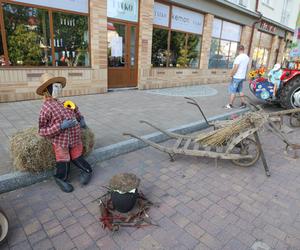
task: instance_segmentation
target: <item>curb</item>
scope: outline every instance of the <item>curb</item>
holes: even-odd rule
[[[53,176],[53,171],[49,170],[36,174],[18,171],[0,176],[0,194],[14,190],[31,185],[35,183],[40,182],[49,178]],[[124,154],[143,148],[148,146],[146,144],[136,139],[131,139],[124,141],[104,147],[95,149],[86,159],[93,165],[97,162],[104,161],[118,156]],[[167,131],[173,132],[181,134],[187,134],[192,133],[198,131],[207,127],[206,121],[201,120],[201,121],[190,123],[176,128],[168,129]],[[219,115],[208,118],[209,122],[217,120],[225,120],[229,118],[233,115],[240,115],[250,110],[247,108],[242,110],[230,112],[222,115]],[[157,143],[165,141],[169,138],[160,132],[156,132],[143,136],[143,138],[149,139]]]

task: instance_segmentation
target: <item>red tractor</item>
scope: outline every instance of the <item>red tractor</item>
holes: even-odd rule
[[[282,84],[281,82],[281,87],[278,94],[279,101],[282,107],[289,109],[290,108],[299,108],[300,106],[300,62],[296,62],[298,63],[295,63],[293,69],[289,69],[289,68],[284,69],[281,78]]]
[[[280,86],[274,98],[273,94],[274,88],[274,84],[270,82],[267,78],[263,77],[265,72],[260,73],[257,69],[256,77],[254,77],[250,80],[249,85],[251,92],[258,98],[267,102],[272,103],[280,103],[281,106],[286,109],[295,108],[300,108],[300,62],[290,62],[287,68],[283,69],[283,72],[280,78],[281,82]]]

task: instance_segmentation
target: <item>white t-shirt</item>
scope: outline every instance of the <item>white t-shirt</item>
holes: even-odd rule
[[[233,78],[240,79],[245,79],[246,77],[247,69],[249,61],[249,58],[247,54],[243,53],[239,55],[235,58],[233,65],[237,64],[238,66],[238,67],[237,71],[233,77]]]

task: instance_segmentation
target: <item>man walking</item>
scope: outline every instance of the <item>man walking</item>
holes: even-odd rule
[[[249,59],[248,55],[244,52],[244,47],[245,46],[241,45],[238,48],[239,54],[235,59],[233,65],[234,63],[230,76],[232,77],[232,81],[230,85],[229,86],[230,100],[229,104],[226,105],[225,108],[230,109],[232,109],[236,94],[240,94],[239,95],[241,99],[241,103],[240,108],[245,108],[246,104],[244,99],[244,95],[242,91],[243,85],[243,81],[245,80],[246,76]]]

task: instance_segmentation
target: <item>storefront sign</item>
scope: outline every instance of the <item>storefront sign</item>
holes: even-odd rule
[[[111,0],[107,1],[107,16],[113,18],[129,21],[136,22],[138,21],[138,0]]]
[[[240,40],[241,30],[241,26],[236,24],[225,21],[223,21],[222,30],[221,39],[225,39],[227,40],[239,42]]]
[[[14,2],[20,2],[30,4],[39,5],[41,6],[53,8],[67,10],[83,13],[88,13],[89,8],[88,5],[89,1],[87,0],[61,0],[57,1],[49,0],[11,0]]]
[[[220,38],[221,34],[222,24],[222,20],[218,19],[214,19],[213,22],[213,26],[212,37],[219,38]]]
[[[264,21],[261,21],[259,26],[260,28],[261,29],[265,31],[271,32],[272,33],[276,33],[276,28],[273,24],[272,26],[271,24]]]
[[[203,28],[203,22],[204,18],[202,14],[181,8],[173,6],[172,9],[172,15],[171,28],[177,30],[199,34],[202,34]]]
[[[157,2],[154,3],[154,8],[153,12],[154,18],[153,23],[157,25],[166,26],[170,25],[169,24],[169,19],[170,7],[167,5],[162,4]]]

